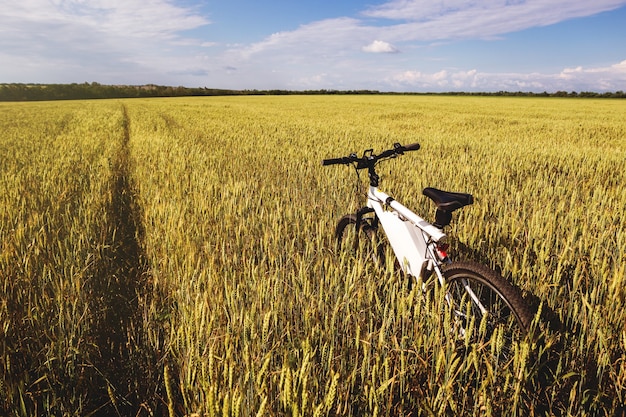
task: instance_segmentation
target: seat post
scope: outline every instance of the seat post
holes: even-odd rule
[[[450,212],[444,211],[438,208],[437,208],[435,217],[435,221],[433,224],[436,228],[442,229],[446,226],[449,225],[452,219],[452,212]]]

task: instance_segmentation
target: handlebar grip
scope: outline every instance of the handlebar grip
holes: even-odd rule
[[[404,146],[404,150],[407,151],[415,151],[420,149],[420,144],[418,143],[412,143],[414,144],[406,145]]]
[[[325,159],[322,161],[322,165],[325,166],[329,165],[342,164],[346,164],[350,163],[350,162],[349,158],[343,157],[339,158],[335,158]]]

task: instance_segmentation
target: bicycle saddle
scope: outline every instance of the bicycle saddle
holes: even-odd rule
[[[428,187],[423,190],[423,194],[431,199],[436,205],[438,209],[444,212],[450,213],[465,206],[473,204],[473,198],[472,194],[449,192],[430,187]]]

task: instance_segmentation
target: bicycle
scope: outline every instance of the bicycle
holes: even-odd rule
[[[340,249],[350,231],[354,230],[354,248],[358,248],[360,239],[364,238],[368,248],[368,258],[377,265],[385,265],[385,253],[383,240],[379,238],[378,231],[382,228],[395,257],[395,268],[420,282],[425,290],[436,283],[446,290],[445,300],[452,310],[455,324],[453,331],[461,338],[469,337],[473,341],[493,346],[491,350],[507,361],[512,341],[522,339],[529,330],[534,314],[515,287],[492,269],[471,261],[452,261],[443,228],[450,224],[453,212],[474,203],[472,194],[443,191],[429,186],[423,190],[423,194],[432,200],[436,206],[435,221],[431,224],[379,189],[380,178],[376,171],[377,163],[400,156],[407,152],[420,150],[420,144],[402,145],[395,143],[393,147],[376,155],[372,149],[365,150],[360,158],[354,153],[344,157],[322,160],[324,166],[340,164],[353,165],[357,173],[361,170],[367,170],[369,178],[369,189],[367,195],[367,205],[352,214],[345,215],[338,221],[335,234]]]

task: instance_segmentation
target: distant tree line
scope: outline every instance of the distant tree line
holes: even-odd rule
[[[162,97],[197,96],[254,95],[355,95],[359,94],[412,95],[442,95],[465,96],[507,96],[530,97],[566,97],[589,98],[626,98],[626,94],[622,91],[601,93],[593,92],[574,92],[558,91],[553,93],[511,92],[506,91],[492,92],[456,92],[434,93],[410,93],[382,92],[375,90],[306,90],[302,91],[282,90],[234,90],[205,88],[197,88],[162,86],[150,84],[146,85],[104,85],[93,82],[78,84],[30,84],[10,83],[0,84],[0,101],[33,101],[56,100],[93,99],[118,98]]]
[[[219,89],[178,87],[151,85],[153,84],[136,86],[126,85],[105,85],[94,83],[70,84],[0,84],[0,101],[31,101],[54,100],[92,99],[121,98],[162,97],[231,95],[239,94],[235,91]]]
[[[518,92],[499,91],[497,92],[454,92],[440,93],[447,95],[461,95],[484,96],[498,96],[543,97],[562,97],[585,98],[626,98],[626,93],[622,91],[598,93],[599,92],[579,92],[573,91],[569,92],[565,91],[558,91],[551,93],[545,91],[541,93],[525,92],[518,91]]]

